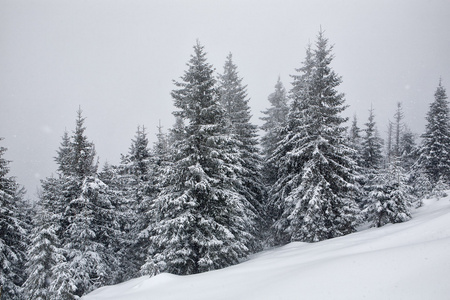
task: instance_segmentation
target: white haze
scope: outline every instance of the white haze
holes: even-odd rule
[[[346,93],[347,117],[357,113],[360,125],[366,121],[370,104],[374,107],[380,133],[384,134],[388,119],[392,117],[398,100],[403,103],[406,123],[418,134],[423,132],[425,115],[441,75],[445,87],[450,88],[450,2],[446,0],[352,1],[319,1],[179,0],[150,1],[138,0],[0,0],[0,136],[5,138],[0,145],[8,148],[6,158],[12,161],[10,174],[17,176],[17,181],[27,187],[29,197],[35,197],[40,178],[48,177],[57,169],[53,160],[64,130],[74,130],[76,111],[80,105],[86,118],[87,134],[94,143],[102,162],[119,163],[120,153],[126,153],[138,125],[145,125],[153,141],[159,119],[166,130],[173,125],[171,91],[174,87],[172,81],[182,76],[197,38],[205,46],[209,61],[221,73],[227,53],[231,52],[248,89],[255,124],[259,124],[260,111],[268,107],[267,97],[273,90],[279,75],[288,90],[291,82],[290,76],[303,60],[307,44],[314,41],[321,26],[331,43],[335,45],[333,69],[344,78],[340,90]]]

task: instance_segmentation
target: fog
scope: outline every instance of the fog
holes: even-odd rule
[[[314,42],[321,27],[334,48],[333,69],[344,78],[339,90],[346,94],[347,116],[357,115],[361,128],[366,121],[370,105],[374,107],[379,131],[384,134],[388,121],[394,114],[397,101],[403,104],[406,124],[417,134],[422,134],[425,124],[425,116],[440,78],[445,87],[450,88],[450,2],[445,0],[401,1],[251,1],[163,0],[159,1],[117,0],[0,0],[0,136],[5,138],[0,145],[9,148],[4,157],[12,161],[10,175],[16,176],[18,182],[27,188],[29,198],[35,198],[40,179],[50,176],[57,169],[54,160],[64,130],[72,131],[75,126],[76,110],[81,107],[86,118],[87,136],[95,145],[101,162],[119,163],[120,153],[127,152],[138,125],[144,125],[153,143],[159,120],[167,131],[173,124],[171,90],[175,88],[172,82],[182,76],[197,39],[206,47],[208,61],[221,73],[226,57],[230,51],[248,91],[255,124],[260,124],[261,111],[270,106],[267,97],[273,91],[278,75],[289,91],[291,76],[304,60],[306,44]]]

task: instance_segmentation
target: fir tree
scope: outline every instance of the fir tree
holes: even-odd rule
[[[38,278],[31,278],[27,283],[29,295],[41,295],[43,290],[47,288],[49,299],[73,299],[102,285],[114,283],[117,276],[117,272],[114,267],[117,263],[112,252],[113,246],[116,242],[116,215],[112,200],[114,195],[105,184],[98,179],[94,145],[89,141],[85,135],[84,119],[80,109],[77,113],[76,128],[71,138],[65,133],[55,159],[58,164],[58,178],[48,178],[42,181],[42,193],[40,197],[40,207],[45,220],[38,223],[33,235],[33,240],[28,249],[29,254],[34,253],[42,248],[42,243],[46,241],[50,243],[41,256],[31,256],[28,265],[28,270],[34,272],[45,264],[49,267],[43,276],[50,278],[50,284],[44,282]]]
[[[23,269],[26,257],[25,249],[27,233],[26,226],[22,219],[21,221],[18,203],[22,200],[23,194],[20,187],[16,182],[14,178],[8,176],[9,171],[8,162],[3,156],[7,149],[0,146],[0,285],[3,286],[2,299],[22,299],[22,295],[21,286],[26,278]]]
[[[257,136],[257,126],[252,124],[250,110],[248,103],[246,88],[242,83],[242,78],[239,77],[237,67],[232,60],[232,56],[230,53],[226,59],[223,74],[219,74],[219,87],[220,101],[226,112],[226,116],[230,122],[230,131],[238,141],[238,147],[241,163],[241,168],[238,175],[240,179],[241,183],[237,188],[242,195],[247,201],[254,214],[257,218],[256,223],[259,223],[262,229],[264,217],[264,205],[265,191],[262,182],[261,166],[262,160],[259,152]],[[260,249],[259,245],[254,245],[252,251]],[[255,236],[258,233],[254,232]],[[262,230],[257,231],[262,232]]]
[[[411,217],[410,209],[411,205],[410,188],[407,183],[407,179],[398,159],[394,159],[387,169],[377,175],[372,189],[369,194],[370,204],[366,209],[366,213],[372,226],[380,227],[389,223],[398,223],[408,221]]]
[[[339,115],[345,108],[343,94],[339,94],[335,88],[341,83],[341,78],[329,67],[333,57],[327,40],[321,30],[316,44],[317,48],[313,52],[308,48],[303,68],[299,69],[303,74],[294,76],[292,94],[293,102],[287,128],[287,134],[276,153],[280,161],[280,176],[273,189],[275,201],[282,208],[281,217],[275,222],[274,227],[278,242],[301,241],[314,242],[354,232],[359,220],[359,212],[353,198],[358,191],[356,183],[356,163],[351,159],[352,150],[347,144],[345,134],[346,129],[343,125],[346,119]]]
[[[269,95],[268,99],[271,105],[271,107],[262,112],[265,116],[260,119],[264,121],[264,124],[260,128],[266,132],[261,139],[261,145],[263,150],[264,160],[263,172],[265,181],[269,186],[275,183],[277,176],[276,163],[268,161],[273,154],[278,144],[282,139],[282,131],[286,123],[289,110],[288,104],[288,100],[285,88],[279,78],[275,86],[275,91]]]
[[[383,147],[383,141],[378,135],[376,127],[375,117],[373,107],[369,111],[369,116],[368,121],[365,126],[362,144],[362,166],[367,170],[377,170],[382,167],[383,159],[382,151]]]
[[[343,94],[338,93],[336,88],[342,81],[330,67],[333,56],[327,40],[320,31],[314,52],[308,49],[304,65],[300,70],[303,74],[294,76],[293,88],[291,92],[293,100],[289,117],[286,136],[275,153],[275,158],[280,161],[280,176],[272,190],[272,203],[281,208],[281,216],[274,225],[277,242],[301,241],[314,242],[354,232],[359,221],[359,211],[353,199],[358,191],[356,180],[356,163],[351,159],[352,150],[347,144],[345,134],[346,129],[343,125],[347,120],[339,115],[345,108]]]
[[[27,272],[28,276],[27,280],[23,286],[25,292],[28,299],[44,300],[53,299],[58,299],[50,289],[50,284],[53,279],[53,267],[64,260],[64,255],[59,247],[60,242],[56,233],[58,226],[54,223],[54,219],[47,210],[40,208],[37,213],[37,218],[35,222],[35,226],[31,234],[30,246],[28,252]]]
[[[363,187],[363,191],[364,195],[360,204],[360,208],[367,208],[371,203],[369,195],[375,187],[376,180],[383,166],[383,157],[382,153],[383,145],[383,140],[379,137],[377,132],[374,111],[372,107],[369,111],[369,116],[368,121],[365,125],[364,133],[361,148],[361,168],[362,178],[361,182]]]
[[[126,236],[124,239],[126,249],[128,249],[128,253],[124,258],[124,264],[127,264],[125,278],[129,279],[139,274],[140,267],[145,263],[146,254],[142,250],[148,248],[148,241],[140,237],[141,232],[152,222],[148,214],[149,209],[152,200],[156,197],[157,191],[155,186],[154,167],[152,153],[148,146],[148,141],[147,134],[144,127],[138,127],[135,137],[132,141],[128,154],[122,156],[121,163],[119,166],[119,173],[122,189],[123,204],[125,205],[125,223],[122,227]]]
[[[441,180],[446,183],[450,183],[450,148],[449,107],[445,88],[442,85],[441,80],[434,95],[436,99],[430,104],[430,108],[427,114],[427,122],[425,132],[422,136],[423,141],[419,151],[419,156],[416,168],[420,168],[423,169],[430,179],[430,181],[434,184]]]
[[[178,89],[171,92],[178,110],[173,114],[186,120],[184,140],[178,140],[174,146],[176,152],[171,170],[167,175],[161,192],[153,205],[157,215],[157,220],[150,236],[151,246],[146,266],[153,265],[155,270],[179,274],[191,274],[220,268],[237,263],[239,259],[246,256],[253,237],[249,234],[255,225],[251,223],[252,218],[244,205],[246,200],[235,189],[239,167],[239,155],[235,142],[227,131],[227,123],[226,114],[219,102],[216,90],[212,67],[207,63],[203,47],[197,43],[181,82],[175,82]]]

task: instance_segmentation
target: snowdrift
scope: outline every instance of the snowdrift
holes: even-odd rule
[[[432,199],[424,201],[424,206],[414,211],[412,220],[404,223],[387,225],[381,228],[371,228],[346,236],[312,244],[296,242],[279,248],[268,250],[252,256],[250,260],[235,266],[220,270],[195,275],[179,276],[164,273],[151,278],[144,276],[118,285],[101,288],[83,297],[82,300],[154,300],[185,299],[189,300],[250,299],[377,299],[450,299],[450,197],[438,200]]]

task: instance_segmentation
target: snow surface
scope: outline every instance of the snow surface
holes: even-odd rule
[[[144,300],[193,299],[197,300],[240,299],[347,299],[450,299],[450,197],[438,200],[432,199],[424,201],[424,206],[414,211],[412,220],[404,223],[386,225],[380,228],[372,228],[342,237],[311,244],[298,242],[256,254],[249,260],[238,265],[207,273],[185,276],[178,276],[165,273],[150,278],[146,276],[135,279],[113,286],[101,288],[83,297],[82,300]]]

